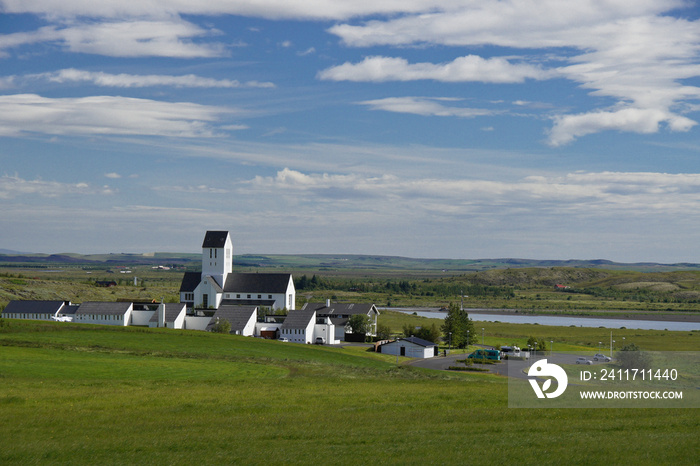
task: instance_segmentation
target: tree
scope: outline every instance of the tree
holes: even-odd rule
[[[348,326],[350,327],[351,333],[358,334],[366,334],[371,333],[371,325],[372,323],[370,317],[364,314],[355,314],[350,317],[348,321]]]
[[[637,345],[632,343],[624,346],[621,350],[616,353],[617,364],[624,369],[634,369],[645,370],[651,368],[651,357],[647,352],[641,351]]]
[[[377,338],[381,340],[386,340],[390,338],[391,336],[391,330],[389,326],[385,324],[378,324],[377,327]]]
[[[468,316],[467,312],[462,310],[454,303],[449,304],[447,315],[441,328],[443,334],[448,341],[451,340],[451,345],[461,349],[467,347],[467,339],[471,338],[473,342],[475,337],[473,322]]]
[[[225,319],[218,319],[216,324],[213,326],[211,331],[215,333],[222,333],[226,334],[230,333],[231,329],[231,325],[229,321]]]

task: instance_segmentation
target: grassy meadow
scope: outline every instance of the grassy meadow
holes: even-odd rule
[[[367,353],[361,350],[301,345],[203,332],[137,328],[119,328],[47,322],[5,321],[0,330],[0,412],[1,464],[256,464],[260,463],[393,464],[695,464],[700,452],[697,440],[700,418],[695,410],[663,409],[508,409],[506,378],[485,374],[442,373],[395,364],[395,357]],[[562,329],[572,334],[582,329]]]

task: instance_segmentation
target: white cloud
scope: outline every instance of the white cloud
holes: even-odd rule
[[[32,94],[0,95],[0,136],[15,136],[28,132],[62,135],[144,135],[178,137],[210,137],[215,135],[209,124],[216,121],[222,113],[232,112],[227,109],[190,103],[180,103],[160,102],[151,100],[108,96],[99,96],[79,98],[60,98],[54,99]]]
[[[119,174],[115,172],[109,172],[111,173],[107,173],[104,175],[106,178],[115,179],[119,179],[123,177]]]
[[[619,102],[615,108],[594,110],[586,114],[559,116],[551,133],[550,143],[555,146],[567,143],[582,135],[608,130],[648,133],[659,131],[659,123],[665,122],[670,131],[687,131],[695,122],[677,113],[680,107],[690,107],[687,101],[700,99],[700,88],[681,84],[681,80],[700,76],[700,67],[697,63],[700,46],[700,22],[663,15],[675,9],[689,6],[681,0],[628,2],[624,0],[562,2],[558,1],[504,0],[460,3],[444,5],[427,14],[410,14],[384,19],[376,19],[360,24],[339,24],[328,29],[350,46],[363,47],[382,45],[404,46],[414,44],[429,45],[472,46],[493,45],[510,48],[559,49],[570,56],[562,58],[570,63],[552,70],[540,70],[543,77],[557,75],[579,83],[594,95],[611,97]],[[378,76],[388,79],[404,80],[391,67],[404,71],[404,76],[416,78],[423,71],[394,58],[394,62],[345,65],[329,70],[347,76]],[[436,65],[420,65],[426,68],[447,71]],[[581,52],[567,53],[567,47]]]
[[[452,116],[468,118],[479,116],[492,115],[498,112],[490,110],[442,105],[441,101],[453,101],[457,99],[440,99],[424,97],[394,97],[392,98],[377,99],[360,102],[358,103],[369,106],[373,110],[380,110],[401,113],[406,113],[427,116]]]
[[[275,88],[274,83],[253,81],[241,82],[237,80],[222,79],[222,80],[203,77],[191,74],[178,76],[164,75],[151,75],[113,74],[80,70],[71,68],[49,73],[36,74],[28,77],[47,79],[53,82],[63,83],[68,82],[88,82],[99,86],[108,87],[131,88],[166,86],[196,88]]]
[[[84,182],[76,183],[65,183],[53,181],[45,181],[40,179],[30,180],[23,179],[16,175],[12,176],[5,175],[0,178],[0,199],[13,199],[19,197],[30,195],[36,195],[49,198],[55,198],[67,195],[90,195],[101,194],[105,195],[114,194],[114,190],[108,186],[96,187]]]
[[[273,19],[346,19],[358,16],[410,12],[425,12],[440,6],[451,4],[450,0],[390,0],[368,1],[364,0],[348,2],[333,0],[211,0],[205,2],[184,2],[180,0],[160,0],[156,2],[147,2],[140,0],[102,0],[98,2],[87,0],[64,0],[57,3],[52,0],[4,0],[4,8],[7,13],[32,13],[61,18],[86,16],[100,18],[111,18],[127,16],[136,17],[167,17],[175,14],[194,15],[222,15],[226,14],[263,17]]]
[[[443,215],[492,214],[496,208],[500,215],[533,216],[566,215],[569,220],[592,216],[602,219],[609,216],[695,215],[700,214],[700,174],[676,174],[633,172],[580,172],[557,176],[529,176],[515,181],[503,181],[468,179],[406,179],[391,175],[375,176],[370,177],[358,174],[307,174],[286,168],[272,177],[258,176],[246,183],[244,190],[255,196],[279,197],[279,192],[294,193],[291,197],[297,205],[319,206],[328,203],[336,208],[345,205],[357,210],[357,199],[372,199],[363,203],[359,210],[377,213],[402,212],[409,217],[406,221],[425,221],[425,214],[436,215],[441,211]]]
[[[603,130],[614,130],[648,134],[658,132],[660,123],[665,122],[670,130],[677,131],[687,131],[697,123],[693,120],[658,109],[650,108],[627,108],[615,111],[598,111],[575,115],[566,115],[555,117],[554,124],[550,132],[550,143],[553,147],[569,143],[578,137],[599,132]]]
[[[395,81],[432,80],[447,82],[466,82],[473,81],[495,83],[518,83],[528,79],[549,79],[557,74],[552,71],[546,71],[537,66],[526,64],[513,64],[506,59],[498,57],[485,59],[475,55],[461,56],[451,62],[442,64],[424,63],[409,64],[406,59],[377,56],[368,57],[358,64],[347,63],[327,69],[319,73],[319,79],[339,81],[370,81],[374,82]]]
[[[227,56],[227,51],[223,45],[214,43],[198,44],[190,41],[194,38],[210,35],[211,32],[182,20],[168,21],[133,20],[97,23],[74,24],[44,27],[32,32],[14,33],[0,36],[0,53],[7,49],[29,44],[44,42],[56,43],[72,52],[95,54],[117,57],[155,56],[185,58]]]

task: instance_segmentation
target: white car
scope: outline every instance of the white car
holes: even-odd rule
[[[609,362],[612,360],[611,358],[599,353],[600,354],[596,354],[593,359],[595,361]]]
[[[278,341],[283,342],[289,342],[288,338],[284,337],[282,337],[278,339]]]
[[[576,364],[582,364],[591,365],[592,363],[591,361],[584,357],[580,357],[576,359]]]

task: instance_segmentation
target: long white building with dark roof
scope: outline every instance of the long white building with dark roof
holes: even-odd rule
[[[292,275],[288,273],[241,273],[233,272],[233,245],[228,231],[207,231],[202,246],[202,272],[186,272],[180,286],[180,301],[187,304],[189,309],[218,309],[222,305],[264,306],[273,309],[295,310],[296,295]]]

